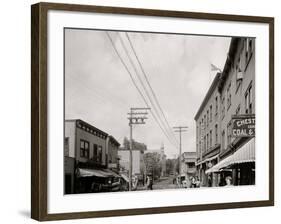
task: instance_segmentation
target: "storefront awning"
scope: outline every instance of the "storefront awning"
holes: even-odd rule
[[[219,172],[222,168],[228,167],[232,165],[237,164],[251,162],[255,162],[255,138],[253,138],[245,144],[240,148],[233,154],[225,159],[219,162],[219,163],[207,170],[206,171],[205,173]]]
[[[120,174],[123,179],[127,182],[129,182],[129,178],[124,174]]]
[[[200,162],[196,163],[196,166],[200,165],[200,164],[208,162],[218,158],[219,155],[215,155],[215,156],[208,158]]]
[[[102,178],[111,177],[118,177],[120,176],[112,171],[103,169],[90,169],[78,168],[77,175],[79,177],[94,177],[92,176],[99,177],[104,177]]]

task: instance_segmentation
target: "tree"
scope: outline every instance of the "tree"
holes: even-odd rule
[[[160,154],[156,152],[151,152],[144,154],[144,161],[147,174],[151,174],[152,175],[154,180],[159,178],[161,174],[161,161]]]
[[[133,148],[134,150],[138,150],[143,151],[147,149],[147,146],[143,143],[138,142],[133,139],[132,141],[133,143]],[[130,148],[130,140],[126,137],[124,137],[123,143],[124,149],[125,149],[129,150]]]
[[[178,159],[167,159],[166,162],[166,171],[168,175],[174,175],[174,174],[179,172],[179,166]]]

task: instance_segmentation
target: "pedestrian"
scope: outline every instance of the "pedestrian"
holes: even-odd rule
[[[232,177],[231,176],[227,176],[225,179],[226,184],[225,187],[228,187],[233,186],[232,183]]]
[[[212,187],[212,179],[210,175],[208,175],[208,187]]]
[[[198,176],[196,176],[196,182],[195,180],[196,186],[196,188],[199,188],[200,186],[200,181]]]
[[[147,186],[146,184],[147,188],[148,189],[153,190],[153,186],[152,179],[149,175],[147,178]]]
[[[190,188],[196,188],[196,179],[193,177],[191,177],[191,181]]]

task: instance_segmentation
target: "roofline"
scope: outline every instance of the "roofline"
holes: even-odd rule
[[[110,140],[112,140],[113,143],[119,147],[121,144],[111,135],[108,136]]]
[[[89,126],[96,131],[100,132],[101,133],[107,137],[108,135],[109,137],[109,134],[99,129],[92,125],[87,122],[80,119],[70,119],[68,120],[64,120],[66,121],[75,122],[73,121],[78,121],[83,123]]]
[[[237,37],[232,37],[229,48],[227,59],[226,59],[222,74],[219,81],[218,86],[218,91],[221,93],[222,90],[230,70],[233,59],[234,61],[235,54],[237,50],[239,39],[242,39]]]
[[[206,94],[197,112],[194,118],[194,120],[197,120],[204,107],[206,103],[209,99],[211,95],[214,91],[216,86],[218,85],[218,81],[220,80],[221,73],[217,73],[214,79],[213,80],[213,81]]]

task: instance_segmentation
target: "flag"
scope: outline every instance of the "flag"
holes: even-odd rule
[[[216,66],[215,65],[211,63],[211,71],[220,71],[221,73],[221,69]]]

